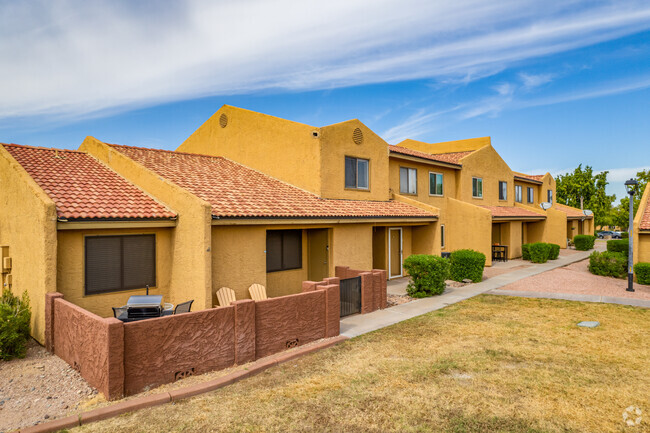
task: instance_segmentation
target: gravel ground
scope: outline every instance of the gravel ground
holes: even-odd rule
[[[646,285],[634,284],[635,292],[626,292],[627,280],[594,275],[588,271],[588,259],[523,279],[511,284],[501,287],[500,290],[532,291],[539,292],[583,294],[605,296],[644,299],[650,299],[650,286]]]
[[[415,299],[407,295],[401,295],[387,294],[387,307],[391,307],[402,304],[407,303]]]
[[[78,408],[82,402],[96,398],[97,391],[88,385],[78,373],[74,370],[63,360],[49,353],[34,340],[30,340],[26,357],[22,359],[15,359],[11,361],[0,361],[0,432],[5,432],[39,423],[64,416]]]

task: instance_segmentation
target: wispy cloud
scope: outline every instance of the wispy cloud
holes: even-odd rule
[[[520,73],[519,78],[521,79],[522,83],[525,88],[530,89],[538,87],[547,83],[551,82],[554,77],[554,74],[536,74]]]
[[[586,46],[650,28],[650,4],[635,0],[623,0],[616,2],[546,2],[541,0],[488,2],[477,0],[438,2],[415,0],[345,0],[293,2],[289,0],[232,2],[199,0],[158,4],[126,1],[71,1],[28,0],[20,2],[3,2],[0,17],[0,119],[41,114],[77,117],[110,110],[119,110],[205,96],[253,92],[263,90],[309,90],[423,78],[453,79],[467,82],[521,61]],[[540,77],[530,77],[529,85],[540,83]]]
[[[422,135],[435,129],[434,120],[459,109],[461,107],[455,107],[447,110],[428,112],[425,110],[420,110],[399,124],[392,127],[382,133],[381,136],[389,143],[395,144],[409,138],[417,138]]]

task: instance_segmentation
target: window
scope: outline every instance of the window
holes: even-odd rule
[[[532,187],[527,187],[527,202],[530,203],[534,203],[534,191]]]
[[[400,193],[413,194],[417,194],[417,170],[412,168],[400,167]]]
[[[483,184],[482,178],[477,178],[473,177],[472,180],[472,196],[475,198],[482,198],[483,194],[482,187],[482,182]]]
[[[345,188],[362,189],[369,189],[368,173],[369,161],[365,159],[354,158],[345,156]]]
[[[272,230],[267,232],[266,245],[266,262],[267,272],[271,272],[302,268],[302,230]]]
[[[441,248],[445,249],[445,225],[441,225]]]
[[[547,200],[549,203],[553,203],[553,193],[551,189],[547,190]]]
[[[522,194],[522,186],[518,185],[516,185],[515,188],[515,201],[521,203],[522,203],[523,199]]]
[[[429,172],[429,195],[442,196],[443,194],[443,175],[439,173]]]
[[[507,200],[507,182],[499,181],[499,200]]]
[[[156,262],[155,235],[98,236],[85,237],[85,294],[89,295],[141,288],[147,286],[156,286]]]

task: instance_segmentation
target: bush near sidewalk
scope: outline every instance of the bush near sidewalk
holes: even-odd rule
[[[16,296],[8,289],[4,289],[0,298],[0,359],[7,360],[24,357],[27,349],[27,342],[30,336],[30,325],[31,313],[27,291],[23,292],[22,299]]]
[[[550,245],[549,260],[555,260],[559,258],[560,246],[561,245],[549,243],[548,245]]]
[[[593,248],[596,236],[586,235],[576,235],[574,238],[574,242],[576,250],[587,251]]]
[[[637,277],[637,282],[640,284],[650,285],[650,263],[640,262],[634,265],[634,271]]]
[[[549,258],[551,251],[551,245],[547,243],[538,242],[530,244],[529,248],[531,261],[534,263],[545,263]]]
[[[617,278],[624,278],[627,272],[627,259],[622,253],[605,251],[603,253],[596,251],[590,255],[588,269],[592,274],[604,276],[611,276]]]
[[[482,253],[469,249],[463,249],[452,252],[450,259],[450,278],[455,281],[462,281],[465,279],[469,279],[474,282],[478,282],[482,281],[484,266],[485,268],[486,256]]]
[[[629,239],[623,239],[619,240],[607,240],[607,251],[612,252],[622,253],[627,258],[629,254]]]
[[[522,259],[530,261],[531,260],[530,255],[530,244],[523,244],[522,247]]]
[[[410,280],[406,290],[408,295],[415,298],[420,298],[442,294],[446,286],[445,282],[449,273],[449,261],[441,257],[430,255],[411,255],[404,261],[403,266],[410,276]]]

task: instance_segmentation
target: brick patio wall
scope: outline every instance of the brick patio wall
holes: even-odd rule
[[[361,277],[361,313],[366,314],[379,309],[383,309],[387,307],[387,270],[374,269],[370,271],[355,270],[348,267],[336,266],[335,271],[336,277],[343,279]]]
[[[230,306],[128,323],[112,318],[102,318],[64,300],[61,293],[51,293],[46,296],[46,347],[81,372],[82,376],[110,400],[135,393],[188,376],[226,368],[244,363],[323,338],[339,335],[340,291],[339,278],[330,278],[321,282],[315,282],[311,290],[302,293],[259,301],[245,300],[233,302]]]

